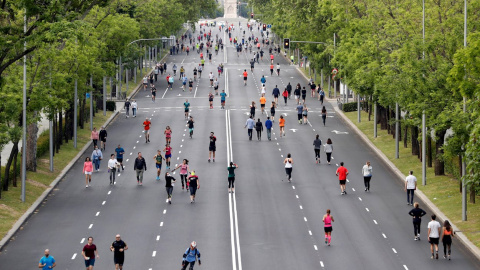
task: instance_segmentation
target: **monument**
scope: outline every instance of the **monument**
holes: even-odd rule
[[[237,0],[224,0],[224,18],[238,18],[237,9]]]

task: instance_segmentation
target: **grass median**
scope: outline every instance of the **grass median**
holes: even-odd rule
[[[88,128],[88,122],[85,129],[78,129],[77,138],[77,150],[73,146],[73,140],[67,143],[63,143],[59,151],[54,157],[54,171],[50,173],[49,166],[49,152],[37,159],[37,172],[27,172],[26,189],[26,201],[22,204],[21,197],[21,180],[17,179],[18,186],[14,187],[10,186],[8,191],[2,191],[2,197],[0,200],[0,235],[2,239],[13,225],[26,211],[48,187],[66,166],[79,152],[90,139],[91,132]],[[105,117],[102,112],[97,113],[93,120],[93,125],[100,128],[113,113],[108,111]]]
[[[427,169],[427,185],[421,186],[421,178],[418,187],[448,218],[452,222],[480,249],[480,204],[476,204],[468,203],[467,207],[468,211],[468,221],[462,221],[462,199],[459,190],[459,180],[454,178],[452,175],[435,176],[433,167]],[[422,164],[419,159],[411,154],[411,148],[404,148],[402,142],[400,142],[399,153],[399,159],[395,159],[395,141],[392,135],[387,133],[387,130],[381,130],[378,125],[377,138],[374,138],[373,133],[374,124],[373,121],[368,121],[368,114],[362,111],[361,115],[362,123],[357,122],[357,111],[344,113],[374,144],[379,149],[386,155],[389,159],[403,174],[407,175],[409,170],[416,172],[417,177],[421,174],[422,168]]]

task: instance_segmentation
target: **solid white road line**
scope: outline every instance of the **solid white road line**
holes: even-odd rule
[[[166,94],[168,90],[168,88],[167,88],[162,96],[162,100]]]
[[[234,231],[233,219],[232,206],[232,201],[231,199],[232,195],[233,194],[229,193],[229,209],[230,223],[231,231],[230,229],[231,235],[231,239],[232,257],[232,262],[233,270],[236,270],[236,252],[235,248]]]
[[[235,220],[236,238],[237,245],[238,261],[238,269],[241,270],[242,270],[241,255],[239,238],[238,221],[237,210],[236,206],[236,202],[235,193],[233,193],[233,203]]]

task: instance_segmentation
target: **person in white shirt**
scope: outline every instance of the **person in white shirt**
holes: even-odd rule
[[[438,221],[436,221],[436,215],[432,213],[431,220],[428,224],[428,240],[430,244],[431,255],[432,253],[431,259],[435,259],[434,258],[438,259],[438,246],[440,235],[441,227],[442,227]],[[434,254],[434,245],[435,247],[435,257]]]
[[[367,160],[366,165],[364,165],[362,169],[362,173],[364,178],[365,192],[369,191],[370,189],[370,182],[372,175],[372,166],[370,165],[370,161],[368,161]]]
[[[137,108],[137,104],[135,100],[133,100],[131,104],[132,107],[133,117],[136,117]]]
[[[108,169],[110,177],[110,185],[113,185],[115,182],[115,176],[116,170],[119,165],[118,161],[116,159],[114,154],[111,154],[111,157],[108,162]]]
[[[405,186],[404,190],[407,192],[407,205],[413,205],[414,191],[416,190],[417,184],[417,179],[414,175],[413,177],[413,171],[409,171],[409,176],[406,177]]]

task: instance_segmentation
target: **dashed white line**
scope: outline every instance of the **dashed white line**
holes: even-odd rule
[[[320,261],[320,264],[323,269],[324,265],[323,261]]]
[[[154,251],[153,250],[152,257],[155,257],[156,255],[156,251]]]
[[[314,244],[314,249],[317,250],[318,250],[317,246],[315,245]]]
[[[347,182],[349,182],[349,179],[346,179]]]
[[[74,260],[76,257],[77,253],[74,253],[71,259]]]
[[[312,235],[312,233],[310,229],[309,231],[309,235],[313,236]]]
[[[369,211],[369,209],[367,208],[365,208],[368,213]]]
[[[292,186],[293,189],[295,189],[295,186]]]
[[[377,221],[375,220],[372,221],[377,225],[378,225]]]
[[[407,270],[408,270],[408,267],[405,265],[403,265],[404,269]]]
[[[165,209],[163,212],[163,214],[166,214],[167,210]]]
[[[382,235],[384,238],[388,238],[387,237],[383,232]]]
[[[183,145],[180,145],[180,147],[183,147]]]
[[[303,210],[303,209],[302,205],[299,206],[300,208],[301,209]]]
[[[296,195],[296,198],[299,199],[299,197],[300,196]]]
[[[355,189],[353,187],[352,190],[353,191],[355,192]]]
[[[392,250],[395,254],[396,253],[398,252],[394,249],[396,248],[392,248]]]
[[[119,176],[121,176],[120,172],[118,175]]]
[[[139,143],[138,139],[136,142],[137,143]]]
[[[160,235],[158,235],[157,234],[156,241],[159,241],[160,239]]]
[[[134,154],[132,153],[131,151],[130,155]]]
[[[93,226],[93,224],[90,224],[88,228],[89,229],[91,229]]]
[[[179,154],[181,154],[181,151],[179,151]]]
[[[307,218],[305,217],[304,216],[304,221],[307,222]]]
[[[126,162],[130,161],[128,160],[130,159],[126,159]]]
[[[281,148],[279,148],[279,151],[281,151]]]
[[[135,146],[132,148],[135,149],[137,147]]]
[[[96,216],[99,216],[100,212],[98,212],[97,211]]]
[[[362,198],[360,197],[357,198],[361,201],[362,201]]]
[[[105,201],[103,201],[102,204],[103,205],[107,202]]]
[[[80,243],[84,243],[85,239],[86,238],[82,238],[82,241],[81,239]]]
[[[163,226],[163,222],[161,222],[160,224],[161,228]]]
[[[280,156],[283,158],[283,155]]]
[[[111,191],[110,191],[106,194],[109,195],[111,194]]]

